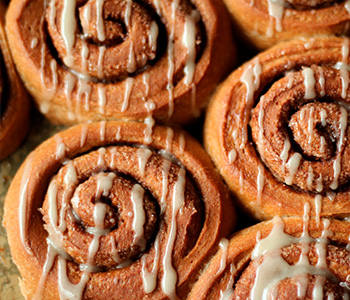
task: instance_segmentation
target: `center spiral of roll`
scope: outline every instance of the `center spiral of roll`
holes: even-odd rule
[[[47,9],[46,19],[50,36],[60,59],[67,67],[85,76],[91,76],[90,81],[94,78],[108,80],[113,80],[127,76],[146,66],[151,61],[155,59],[157,54],[157,43],[159,28],[155,15],[147,4],[141,5],[137,2],[122,0],[114,1],[110,0],[70,1],[59,0],[55,7],[55,1],[51,1],[51,5]]]
[[[302,71],[294,72],[274,83],[267,93],[262,97],[260,102],[254,110],[253,117],[251,122],[253,139],[257,146],[261,158],[277,179],[288,185],[292,185],[300,189],[319,193],[328,190],[336,190],[347,182],[350,178],[349,153],[349,133],[347,104],[349,101],[342,84],[343,77],[340,71],[323,67],[304,68]]]

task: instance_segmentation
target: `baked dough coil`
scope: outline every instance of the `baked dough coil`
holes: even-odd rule
[[[127,297],[131,299],[184,299],[221,238],[231,233],[235,220],[235,214],[228,192],[214,169],[208,156],[197,142],[184,132],[165,127],[155,127],[152,136],[152,142],[144,146],[144,135],[148,128],[144,123],[103,122],[73,127],[52,137],[30,154],[15,177],[8,192],[5,203],[4,221],[13,258],[22,276],[21,287],[26,299],[123,299]]]
[[[235,52],[230,32],[229,17],[223,4],[216,0],[194,1],[159,1],[105,0],[75,1],[54,0],[50,1],[38,0],[16,0],[11,3],[7,16],[7,30],[15,61],[22,77],[41,111],[53,122],[64,124],[75,124],[79,122],[121,119],[136,120],[154,119],[160,122],[182,124],[187,123],[197,117],[206,105],[211,93],[220,81],[231,69],[235,56]]]
[[[349,295],[349,283],[350,265],[348,244],[349,236],[349,222],[332,219],[322,219],[319,224],[313,219],[303,218],[283,218],[277,217],[270,221],[260,223],[236,233],[230,240],[224,239],[220,242],[220,248],[194,287],[188,299],[218,299],[223,300],[250,299],[274,299],[278,300],[315,299],[346,299]]]
[[[6,9],[5,4],[1,2],[0,5],[0,73],[0,143],[0,160],[4,159],[16,150],[27,134],[30,126],[30,99],[17,73],[11,54],[5,31],[5,15]]]
[[[238,203],[259,219],[268,219],[276,215],[283,216],[302,216],[305,203],[310,203],[312,214],[318,218],[325,216],[347,217],[350,212],[349,191],[349,120],[348,113],[350,96],[349,91],[349,40],[345,38],[330,37],[296,40],[278,45],[260,54],[233,72],[218,90],[211,102],[206,118],[204,140],[205,146],[236,198]]]
[[[248,41],[259,49],[266,49],[282,41],[286,41],[295,38],[319,36],[320,35],[346,35],[349,33],[350,11],[350,1],[324,0],[317,0],[313,1],[301,0],[223,0],[231,14],[233,20],[239,31]]]

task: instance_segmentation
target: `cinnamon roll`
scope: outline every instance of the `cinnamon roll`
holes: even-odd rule
[[[13,258],[22,276],[21,286],[23,293],[27,299],[144,299],[184,299],[206,262],[213,253],[219,240],[231,232],[235,217],[229,194],[214,169],[208,156],[196,141],[184,132],[165,127],[155,126],[151,136],[152,141],[144,145],[146,126],[142,123],[104,122],[80,125],[59,133],[45,142],[29,155],[12,182],[5,201],[4,221]]]
[[[348,299],[350,292],[349,286],[350,265],[349,240],[350,224],[345,221],[340,221],[333,219],[322,219],[321,223],[317,225],[316,221],[299,218],[285,218],[275,217],[272,221],[264,222],[244,230],[234,235],[230,240],[224,239],[220,242],[220,248],[194,287],[188,299],[232,299],[274,299],[279,300],[286,299],[290,300],[299,299]]]
[[[349,109],[350,98],[349,87],[349,38],[326,37],[290,41],[274,47],[250,60],[230,75],[218,90],[212,100],[206,117],[204,139],[205,146],[237,200],[238,203],[259,219],[268,219],[276,215],[283,216],[302,216],[305,203],[311,204],[312,215],[318,218],[325,216],[347,217],[350,213],[349,188]]]
[[[30,102],[29,97],[17,73],[16,68],[13,62],[5,31],[5,14],[6,10],[5,3],[0,2],[0,160],[4,159],[14,151],[15,151],[28,133],[30,121],[29,115],[30,111]]]
[[[231,67],[235,57],[235,52],[230,32],[229,18],[224,6],[219,0],[192,1],[188,0],[145,0],[141,1],[125,0],[114,1],[110,0],[71,1],[61,0],[16,0],[11,2],[7,17],[7,30],[11,47],[20,73],[29,90],[34,97],[41,112],[55,123],[72,124],[81,122],[118,119],[143,120],[153,118],[160,122],[183,124],[197,117],[205,106],[212,91]]]
[[[341,35],[349,33],[350,15],[350,2],[347,0],[316,0],[312,1],[304,0],[223,0],[230,12],[232,17],[240,32],[248,41],[260,49],[264,49],[272,46],[279,42],[289,40],[298,37],[311,37],[317,35]]]

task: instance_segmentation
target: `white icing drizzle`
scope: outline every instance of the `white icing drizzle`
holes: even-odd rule
[[[191,16],[186,16],[182,41],[183,44],[187,50],[187,59],[185,64],[184,71],[185,75],[184,80],[185,85],[190,86],[193,82],[195,70],[196,48],[196,24],[199,18],[197,11],[192,11]]]
[[[221,252],[220,268],[219,269],[216,274],[216,275],[220,275],[225,269],[226,268],[227,254],[229,243],[229,242],[226,238],[222,238],[219,244],[219,245]]]
[[[41,71],[40,69],[41,81],[42,83],[45,87],[45,76],[44,72],[45,62],[45,54],[46,48],[45,43],[42,43],[41,50],[41,58],[40,65]]]
[[[230,266],[230,278],[224,291],[220,290],[220,299],[218,300],[227,300],[231,299],[232,294],[233,296],[234,291],[233,287],[234,281],[234,275],[233,277],[235,270],[236,272],[236,268],[233,263]]]
[[[283,149],[280,155],[280,157],[282,161],[282,168],[284,171],[289,155],[289,151],[291,147],[291,145],[290,141],[288,137],[285,137],[283,147]]]
[[[320,95],[322,98],[325,94],[325,80],[324,73],[322,68],[319,68],[319,78],[318,82],[320,86],[321,90],[320,93]]]
[[[31,41],[31,49],[35,49],[38,44],[38,38],[34,37]]]
[[[257,259],[264,255],[263,261],[257,267],[255,281],[250,294],[252,300],[257,299],[270,299],[271,292],[277,287],[278,283],[287,278],[296,278],[298,283],[298,297],[303,298],[306,292],[308,281],[306,274],[315,275],[317,279],[319,277],[327,278],[333,281],[338,282],[337,278],[329,271],[326,261],[326,245],[329,243],[328,238],[332,233],[328,230],[329,226],[329,220],[323,220],[324,228],[321,237],[317,239],[311,238],[308,233],[309,211],[309,207],[307,204],[305,207],[303,233],[300,238],[294,237],[284,233],[284,223],[280,217],[274,217],[273,222],[273,227],[269,235],[264,239],[259,241],[256,245],[252,253],[252,259]],[[301,255],[299,260],[295,265],[290,265],[281,257],[281,249],[294,243],[301,243]],[[308,243],[315,243],[316,250],[318,255],[318,261],[316,266],[310,265],[307,254],[309,250]],[[317,296],[324,291],[322,281],[316,283],[312,295]]]
[[[106,164],[105,159],[106,149],[104,148],[99,148],[98,150],[99,156],[97,164],[97,166],[96,166],[98,170],[102,171],[106,169]]]
[[[130,26],[130,19],[132,11],[132,4],[133,0],[126,0],[125,18],[125,24],[127,28]]]
[[[167,127],[166,143],[165,148],[167,152],[171,153],[172,151],[172,145],[174,134],[174,132],[172,128],[171,127]]]
[[[64,0],[62,13],[61,20],[61,35],[64,41],[66,47],[67,55],[63,59],[64,63],[70,68],[73,64],[72,49],[75,43],[75,33],[77,24],[76,23],[75,13],[76,5],[76,0]]]
[[[132,41],[130,45],[130,46],[128,62],[127,67],[127,72],[130,73],[134,73],[136,71],[137,67],[137,65],[135,57],[134,46]]]
[[[69,72],[67,72],[65,76],[65,92],[67,101],[68,111],[68,116],[70,119],[74,119],[73,109],[72,100],[72,93],[75,87],[76,83],[76,77],[74,76]]]
[[[134,239],[133,243],[140,246],[142,251],[145,249],[146,245],[146,241],[144,237],[144,235],[145,213],[143,206],[144,190],[141,185],[137,184],[135,184],[132,189],[131,194],[131,200],[133,204],[133,222],[132,224],[134,232],[135,232]]]
[[[153,3],[155,7],[156,11],[159,16],[161,16],[161,13],[159,0],[153,0]]]
[[[52,88],[51,88],[54,94],[56,92],[58,84],[58,79],[57,68],[57,64],[56,60],[52,59],[50,63],[51,70],[52,74]]]
[[[293,181],[295,175],[300,165],[300,164],[302,157],[300,153],[295,152],[290,158],[287,163],[286,166],[289,171],[289,175],[287,176],[285,180],[287,185],[291,185]]]
[[[49,22],[51,27],[53,28],[55,26],[56,14],[56,0],[51,0],[49,6],[50,4],[50,9]]]
[[[312,143],[313,132],[314,118],[313,114],[314,112],[314,107],[312,106],[311,105],[309,113],[308,128],[309,139],[308,140],[309,145],[313,144]]]
[[[100,42],[103,42],[105,39],[105,30],[104,25],[103,10],[104,0],[96,0],[96,9],[97,19],[96,23],[97,31],[97,37]]]
[[[125,89],[124,100],[122,105],[121,112],[125,112],[128,108],[129,106],[129,102],[131,94],[135,79],[130,77],[125,80]]]
[[[307,185],[307,186],[310,190],[312,187],[313,182],[314,178],[314,174],[312,166],[310,165],[308,169]]]
[[[27,205],[28,189],[28,185],[30,177],[29,175],[31,170],[32,162],[32,158],[33,157],[29,156],[25,164],[24,169],[21,180],[20,188],[19,193],[19,208],[18,215],[19,213],[18,219],[20,231],[20,239],[24,247],[28,254],[32,255],[32,252],[30,246],[26,240],[27,232],[26,233],[27,213]]]
[[[89,55],[89,49],[86,42],[84,40],[82,43],[81,55],[82,61],[82,70],[83,74],[86,74],[87,72],[87,59]]]
[[[104,85],[103,84],[99,84],[101,85],[98,85],[98,91],[99,107],[99,111],[101,114],[105,114],[106,110],[107,99],[106,94],[106,89]]]
[[[324,128],[327,124],[327,120],[326,122],[327,114],[327,113],[325,109],[321,109],[320,114],[321,120],[321,124]]]
[[[314,99],[316,96],[315,87],[316,81],[314,75],[314,71],[310,68],[304,68],[302,72],[304,77],[305,94],[304,98],[307,99]]]
[[[282,18],[284,13],[285,5],[285,1],[283,0],[267,0],[268,4],[268,8],[270,19],[270,25],[272,29],[272,20],[275,19],[275,29],[277,32],[281,32],[282,30]]]
[[[179,137],[179,143],[180,153],[183,154],[185,150],[186,142],[185,136],[184,132],[180,132]]]
[[[231,164],[235,162],[237,158],[237,153],[236,149],[233,148],[229,153],[228,155],[229,163]]]
[[[148,161],[152,154],[152,152],[150,149],[146,148],[138,148],[137,153],[139,165],[139,169],[140,171],[141,177],[144,177],[145,171],[145,167]]]
[[[168,43],[167,47],[168,47],[167,51],[168,57],[168,70],[167,74],[168,80],[167,88],[169,93],[169,103],[168,116],[169,120],[172,116],[174,111],[174,91],[173,78],[175,66],[174,57],[174,39],[175,25],[176,19],[175,21],[176,11],[179,5],[179,0],[173,0],[171,5],[172,9],[172,20],[173,22],[169,36]]]
[[[154,257],[152,270],[149,272],[146,265],[146,260],[148,256],[148,254],[146,254],[141,257],[142,269],[142,277],[144,290],[146,294],[152,293],[155,289],[157,284],[157,279],[159,260],[160,255],[159,242],[159,236],[157,236],[153,247],[155,252]]]
[[[149,34],[149,44],[151,48],[152,51],[155,52],[157,48],[157,40],[159,32],[159,28],[156,22],[154,21],[152,21]]]
[[[105,51],[106,51],[106,47],[104,46],[100,46],[99,49],[99,54],[97,68],[97,74],[99,78],[103,78],[104,76],[104,70],[103,66]]]
[[[57,144],[56,150],[56,154],[55,157],[57,161],[60,161],[64,159],[66,150],[66,146],[63,141],[61,137],[57,134],[58,135],[55,135],[56,144]]]
[[[164,255],[163,260],[163,270],[164,270],[162,279],[161,284],[162,291],[171,299],[176,299],[176,286],[178,275],[172,264],[172,255],[174,244],[176,237],[177,227],[177,223],[176,218],[179,211],[183,207],[184,203],[185,191],[185,169],[181,168],[176,182],[174,188],[172,200],[172,210],[171,221],[168,240],[167,241]]]
[[[341,116],[339,124],[340,134],[339,140],[337,146],[337,152],[338,150],[337,156],[333,164],[334,174],[334,178],[332,183],[330,186],[333,190],[337,189],[338,185],[338,180],[341,170],[341,159],[342,157],[341,152],[344,144],[345,132],[347,127],[348,119],[348,113],[346,109],[344,107],[340,106]]]
[[[256,184],[257,184],[257,203],[260,204],[261,204],[262,194],[264,188],[265,176],[265,169],[262,163],[260,161],[258,168],[258,172]]]
[[[315,196],[315,211],[316,221],[319,226],[320,223],[320,216],[322,209],[322,196],[318,194],[318,195]]]
[[[120,141],[121,137],[121,127],[118,127],[116,135],[116,140],[119,141]]]
[[[100,140],[103,141],[105,140],[106,136],[106,121],[101,121],[100,124]]]
[[[294,74],[293,72],[289,72],[286,74],[287,79],[288,79],[287,87],[289,90],[292,86],[294,78]]]
[[[344,5],[345,9],[350,13],[350,0],[347,0]]]
[[[146,144],[150,144],[153,140],[152,136],[153,130],[153,126],[155,125],[155,121],[153,117],[153,111],[155,110],[156,106],[156,105],[152,100],[148,100],[145,104],[145,106],[148,112],[148,116],[145,118],[144,123],[146,124],[145,135],[145,142]]]
[[[246,108],[244,111],[244,123],[242,127],[242,142],[240,148],[243,149],[246,144],[248,139],[247,124],[246,124],[249,117],[251,106],[252,108],[254,97],[254,92],[257,91],[260,85],[261,65],[258,57],[256,57],[253,62],[253,63],[248,66],[244,71],[240,79],[240,80],[246,87]]]
[[[86,81],[79,79],[78,82],[78,87],[77,96],[78,102],[80,102],[83,94],[85,95],[85,110],[88,111],[90,110],[90,105],[89,103],[92,89],[91,85],[86,82]]]
[[[81,148],[84,147],[86,142],[87,136],[88,127],[87,124],[83,124],[81,128],[81,133],[80,146]]]

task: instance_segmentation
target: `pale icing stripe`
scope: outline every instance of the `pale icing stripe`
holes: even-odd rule
[[[99,148],[98,151],[99,155],[97,164],[96,168],[100,171],[104,171],[106,168],[106,164],[105,159],[106,149],[104,148]]]
[[[311,189],[312,187],[313,182],[314,178],[314,174],[313,169],[311,165],[310,164],[308,170],[307,185],[308,189]]]
[[[105,140],[106,136],[106,121],[101,121],[100,124],[100,140],[103,142]]]
[[[90,110],[90,102],[89,104],[92,89],[91,85],[86,82],[85,80],[80,79],[78,80],[78,84],[77,99],[80,104],[83,93],[85,96],[85,110],[88,111]]]
[[[31,42],[31,49],[35,49],[38,44],[38,37],[37,39],[36,37],[32,39]]]
[[[89,53],[89,49],[86,42],[84,40],[82,43],[81,55],[82,61],[82,71],[84,75],[87,73],[87,60]]]
[[[131,94],[135,79],[130,77],[125,80],[125,89],[124,100],[122,105],[121,112],[125,112],[128,108],[129,106],[129,102]]]
[[[176,286],[178,275],[172,264],[172,254],[176,237],[177,229],[177,225],[176,218],[179,210],[183,207],[184,203],[185,191],[185,169],[181,168],[176,182],[174,187],[172,199],[172,212],[171,221],[168,239],[166,246],[164,255],[163,260],[163,267],[164,271],[161,283],[161,287],[163,292],[171,299],[176,299]]]
[[[340,106],[341,115],[340,124],[339,122],[340,135],[337,147],[338,154],[333,164],[334,174],[334,178],[332,183],[330,186],[333,190],[337,189],[338,185],[338,180],[341,170],[341,157],[342,159],[341,151],[343,147],[344,143],[345,134],[347,126],[348,118],[348,113],[344,107]]]
[[[67,55],[63,59],[65,64],[70,68],[73,64],[72,49],[75,43],[75,33],[77,24],[76,23],[75,13],[76,5],[76,0],[64,0],[62,13],[61,20],[61,35],[64,41],[66,47]]]
[[[219,244],[219,245],[221,252],[220,268],[219,269],[216,274],[217,276],[219,275],[225,270],[226,266],[227,257],[229,242],[226,238],[222,238]]]
[[[309,112],[308,129],[309,138],[308,141],[309,145],[313,144],[312,143],[313,132],[314,118],[314,108],[315,107],[311,106]]]
[[[234,273],[236,270],[236,266],[235,268],[234,264],[231,264],[230,269],[230,278],[228,282],[225,290],[224,291],[220,290],[220,299],[218,300],[227,300],[231,299],[232,294],[233,296],[234,291],[233,287],[234,281]]]
[[[196,48],[196,22],[198,19],[198,14],[196,11],[192,11],[191,16],[186,16],[182,41],[183,44],[187,50],[187,58],[184,69],[185,76],[184,81],[185,85],[190,86],[193,82],[195,70]]]
[[[50,6],[50,10],[49,21],[51,27],[53,28],[55,26],[56,16],[56,11],[57,13],[56,6],[56,0],[51,0],[49,6]]]
[[[87,124],[83,124],[81,128],[81,132],[80,145],[81,148],[84,147],[86,142],[87,136],[88,127]]]
[[[322,196],[318,194],[318,195],[315,196],[315,215],[316,221],[319,226],[320,223],[320,216],[322,209]]]
[[[98,87],[98,91],[99,105],[99,111],[101,114],[105,114],[106,110],[107,99],[106,94],[106,89],[104,85],[100,84]]]
[[[300,165],[300,164],[302,157],[300,153],[295,152],[288,161],[286,165],[287,168],[289,172],[289,174],[286,178],[285,180],[287,185],[291,185],[293,181],[295,175]]]
[[[144,190],[139,184],[135,184],[132,189],[131,194],[131,199],[133,206],[133,219],[132,226],[135,233],[134,238],[134,242],[133,240],[134,245],[138,245],[141,247],[141,251],[145,250],[146,245],[146,241],[144,237],[144,233],[145,215],[144,207],[143,206]]]
[[[229,153],[228,155],[229,161],[230,164],[234,163],[236,161],[237,157],[237,153],[236,149],[233,148]]]
[[[72,94],[76,84],[76,77],[71,74],[72,73],[67,72],[65,78],[65,92],[67,101],[68,111],[68,116],[71,120],[75,118],[75,117],[73,113]]]
[[[316,191],[320,193],[321,192],[322,192],[324,187],[323,184],[323,177],[321,173],[320,176],[317,178],[316,183]]]
[[[165,159],[163,160],[162,173],[162,191],[161,204],[160,202],[161,208],[161,213],[163,213],[165,208],[165,200],[168,195],[169,189],[169,172],[171,167],[171,163],[169,160]]]
[[[280,155],[280,157],[282,161],[282,168],[284,172],[285,166],[286,164],[289,156],[289,152],[291,147],[291,145],[290,141],[288,137],[287,136],[284,140],[283,149]]]
[[[27,219],[27,207],[28,189],[28,185],[30,177],[30,173],[32,165],[32,156],[29,156],[25,164],[24,169],[21,180],[20,188],[19,193],[19,212],[18,210],[19,215],[18,219],[19,223],[20,233],[20,239],[24,247],[28,254],[32,255],[33,254],[29,245],[26,239],[27,235],[27,225],[26,227]]]
[[[168,116],[169,120],[172,116],[174,111],[174,91],[173,78],[175,65],[174,58],[174,41],[175,21],[176,11],[179,5],[179,0],[173,0],[171,5],[172,9],[172,16],[173,24],[171,28],[171,31],[169,35],[168,44],[167,46],[168,48],[167,52],[168,56],[168,73],[167,71],[168,83],[167,87],[169,94],[169,101]]]
[[[97,30],[97,36],[99,41],[102,42],[106,39],[105,34],[104,21],[103,14],[103,10],[104,0],[96,0],[96,8],[97,20],[96,24]]]
[[[52,59],[50,63],[51,70],[52,74],[52,85],[51,89],[53,93],[55,93],[57,89],[58,83],[57,65],[57,64],[56,60]]]
[[[347,0],[344,5],[345,9],[350,13],[350,0]]]
[[[159,32],[159,28],[156,22],[154,21],[152,21],[149,34],[149,44],[151,48],[152,51],[155,52],[157,48],[157,40]]]
[[[110,191],[113,186],[113,182],[117,175],[111,172],[107,174],[102,172],[103,173],[98,173],[96,176],[97,185],[96,192],[96,196],[95,194],[96,199],[100,199],[103,195],[105,197],[109,196]]]
[[[133,0],[126,0],[125,18],[125,24],[127,28],[127,30],[131,30],[129,29],[128,28],[130,25],[130,19],[132,10],[132,6]]]
[[[141,258],[142,268],[141,273],[142,271],[142,277],[144,290],[146,294],[152,293],[155,290],[157,283],[158,268],[160,255],[159,242],[159,237],[158,234],[155,240],[154,247],[153,247],[155,251],[152,270],[150,272],[147,270],[146,261],[148,254],[144,254]]]
[[[260,85],[261,65],[258,57],[254,59],[253,63],[248,66],[244,71],[240,79],[240,80],[246,87],[246,108],[244,111],[244,117],[242,129],[242,140],[240,148],[243,149],[248,141],[247,122],[253,103],[254,99],[254,92],[257,91]]]
[[[321,89],[320,94],[320,95],[322,98],[325,94],[325,80],[324,73],[322,68],[319,68],[319,79],[318,81]]]
[[[285,8],[285,4],[286,5],[284,0],[267,0],[268,4],[268,8],[269,14],[271,20],[270,23],[271,28],[272,26],[272,20],[275,19],[275,29],[277,32],[281,32],[282,30],[282,20]]]
[[[185,150],[186,143],[185,134],[182,132],[180,132],[179,137],[179,143],[180,153],[183,154]]]
[[[99,78],[103,78],[104,76],[104,70],[103,66],[105,51],[106,51],[106,47],[104,46],[100,46],[99,49],[99,54],[97,66],[97,75]]]
[[[131,42],[130,46],[128,62],[127,67],[127,72],[130,73],[134,73],[136,71],[137,67],[137,65],[135,55],[133,42]]]
[[[273,218],[273,227],[269,235],[264,239],[259,241],[256,245],[252,253],[252,259],[257,259],[264,255],[264,259],[257,268],[254,284],[250,294],[252,300],[259,299],[267,299],[271,291],[275,288],[278,283],[287,278],[301,278],[306,274],[321,276],[337,282],[337,278],[330,272],[328,268],[323,268],[325,260],[324,256],[326,252],[325,248],[328,241],[327,237],[331,234],[328,229],[329,223],[324,222],[324,229],[321,238],[315,239],[311,238],[308,233],[308,218],[304,218],[304,230],[302,236],[299,238],[288,235],[284,231],[284,223],[280,217]],[[302,251],[299,261],[295,265],[290,265],[281,257],[281,249],[294,243],[301,243]],[[320,245],[316,247],[319,254],[318,266],[311,266],[307,257],[309,247],[307,243],[316,243]],[[321,284],[319,284],[313,293],[319,293]],[[306,283],[299,280],[300,287]],[[300,293],[305,289],[301,288]],[[273,268],[274,272],[270,272]]]
[[[63,141],[61,137],[57,134],[56,136],[55,134],[55,139],[57,146],[56,145],[56,150],[55,157],[57,161],[63,160],[64,156],[65,158],[66,146]]]
[[[172,151],[172,145],[174,134],[174,132],[172,128],[171,127],[167,127],[166,145],[166,147],[165,148],[167,152],[171,153]]]
[[[139,148],[137,151],[138,160],[141,177],[144,177],[145,171],[145,167],[148,161],[152,154],[152,151],[147,148]]]
[[[151,100],[148,100],[145,104],[146,110],[147,108],[148,116],[145,118],[144,123],[146,124],[145,133],[145,140],[144,140],[146,144],[150,144],[153,140],[152,136],[153,130],[153,126],[155,125],[155,121],[153,117],[153,112],[156,108],[156,104]]]
[[[305,94],[304,98],[307,99],[314,99],[316,96],[315,87],[316,81],[314,75],[314,71],[310,68],[304,68],[302,72],[304,77]]]

